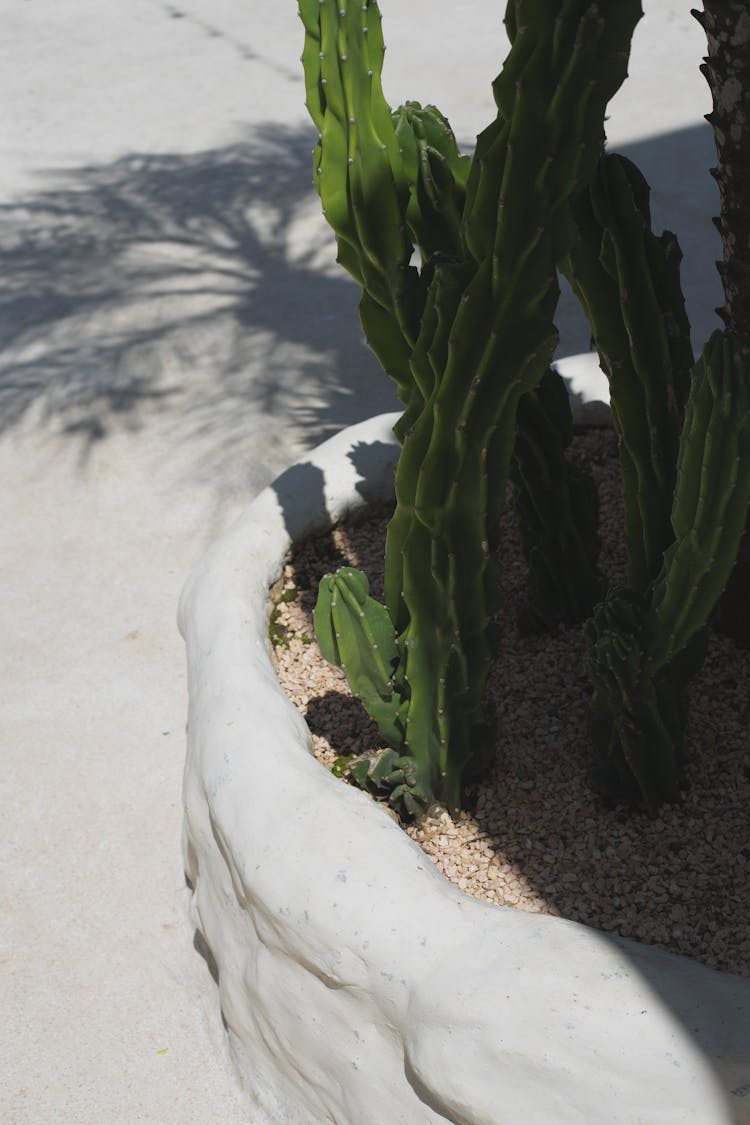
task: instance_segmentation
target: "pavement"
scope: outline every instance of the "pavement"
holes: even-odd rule
[[[7,1125],[235,1124],[249,1121],[225,1052],[215,986],[192,942],[180,853],[182,767],[186,705],[184,657],[174,615],[182,582],[207,545],[288,462],[342,426],[396,406],[393,392],[359,337],[356,288],[341,273],[311,185],[312,127],[306,116],[301,66],[302,31],[293,0],[265,5],[234,0],[132,0],[104,5],[93,0],[0,0],[0,140],[0,685],[0,996],[0,1122]],[[697,347],[714,327],[721,293],[713,262],[721,250],[710,220],[719,205],[707,167],[714,161],[707,87],[697,68],[706,45],[683,0],[648,0],[634,43],[630,80],[611,105],[610,142],[636,159],[652,184],[654,223],[676,230],[683,246],[685,286]],[[493,114],[489,85],[505,52],[501,5],[493,0],[381,0],[387,51],[384,86],[392,105],[410,97],[440,105],[467,146]],[[588,350],[588,331],[569,294],[562,295],[560,355]]]

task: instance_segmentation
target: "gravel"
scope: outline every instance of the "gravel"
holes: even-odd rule
[[[525,590],[525,569],[512,512],[505,512],[502,557],[506,581],[503,642],[487,690],[499,720],[495,763],[490,778],[467,793],[467,809],[454,818],[439,807],[405,829],[453,884],[479,899],[531,912],[558,915],[685,955],[718,969],[750,975],[750,757],[747,733],[750,710],[750,655],[720,636],[711,636],[707,661],[692,683],[689,708],[685,786],[679,803],[664,807],[656,819],[624,807],[607,807],[586,783],[591,751],[586,731],[588,689],[582,670],[582,633],[579,627],[541,636],[520,636],[515,621]],[[312,611],[320,576],[342,564],[360,566],[369,576],[373,595],[382,599],[383,542],[390,511],[379,508],[302,545],[286,566],[270,627],[280,681],[310,727],[316,758],[345,775],[346,758],[378,749],[378,732],[349,690],[343,673],[323,662],[313,638]],[[622,502],[614,434],[608,427],[584,427],[575,440],[571,455],[592,464],[601,502],[602,566],[611,585],[624,582]]]

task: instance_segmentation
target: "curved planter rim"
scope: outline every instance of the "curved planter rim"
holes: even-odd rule
[[[188,655],[189,729],[184,781],[184,860],[192,892],[191,919],[216,966],[221,1005],[236,1064],[257,1123],[371,1125],[452,1122],[476,1125],[544,1125],[579,1122],[631,1125],[636,1121],[699,1125],[749,1120],[739,1114],[750,1093],[750,981],[565,920],[482,903],[456,890],[388,816],[364,794],[336,780],[312,755],[308,730],[274,676],[267,633],[269,589],[280,575],[291,543],[375,501],[390,498],[397,447],[390,430],[398,415],[384,415],[346,429],[295,464],[254,500],[237,523],[210,548],[184,586],[178,616]]]

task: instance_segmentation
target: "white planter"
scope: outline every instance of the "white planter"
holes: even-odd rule
[[[211,548],[187,583],[180,605],[180,627],[187,643],[190,699],[188,750],[184,784],[184,857],[193,892],[192,919],[217,965],[221,1005],[254,1125],[333,1123],[340,1125],[418,1125],[448,1121],[476,1125],[636,1125],[750,1122],[750,980],[712,971],[690,960],[608,936],[573,922],[482,904],[455,889],[387,815],[363,794],[337,780],[312,757],[307,728],[277,683],[267,640],[268,594],[292,542],[373,500],[390,496],[397,447],[390,433],[395,414],[356,425],[321,446],[257,497],[237,524]]]

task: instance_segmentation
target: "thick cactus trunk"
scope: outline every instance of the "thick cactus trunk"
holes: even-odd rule
[[[463,260],[437,264],[412,362],[415,378],[428,392],[418,418],[406,435],[396,474],[397,509],[389,529],[386,558],[386,600],[403,645],[406,678],[412,692],[406,748],[427,771],[424,784],[452,806],[458,805],[463,781],[485,766],[483,698],[490,658],[490,624],[499,607],[499,578],[493,554],[514,444],[518,399],[538,384],[550,361],[558,337],[552,320],[557,298],[555,269],[568,201],[589,178],[600,148],[605,103],[624,76],[630,34],[640,12],[638,5],[620,4],[618,16],[605,21],[589,3],[518,3],[509,5],[509,28],[514,47],[494,88],[499,117],[478,139],[462,218]]]
[[[725,304],[718,312],[730,330],[750,335],[750,13],[746,3],[738,0],[704,0],[704,11],[693,13],[706,31],[708,51],[702,70],[711,89],[713,108],[707,118],[713,128],[719,164],[712,171],[720,189],[721,215],[714,220],[722,238],[724,261],[717,263],[724,290]],[[746,528],[736,564],[719,605],[718,617],[720,629],[744,647],[750,647],[750,529]]]

